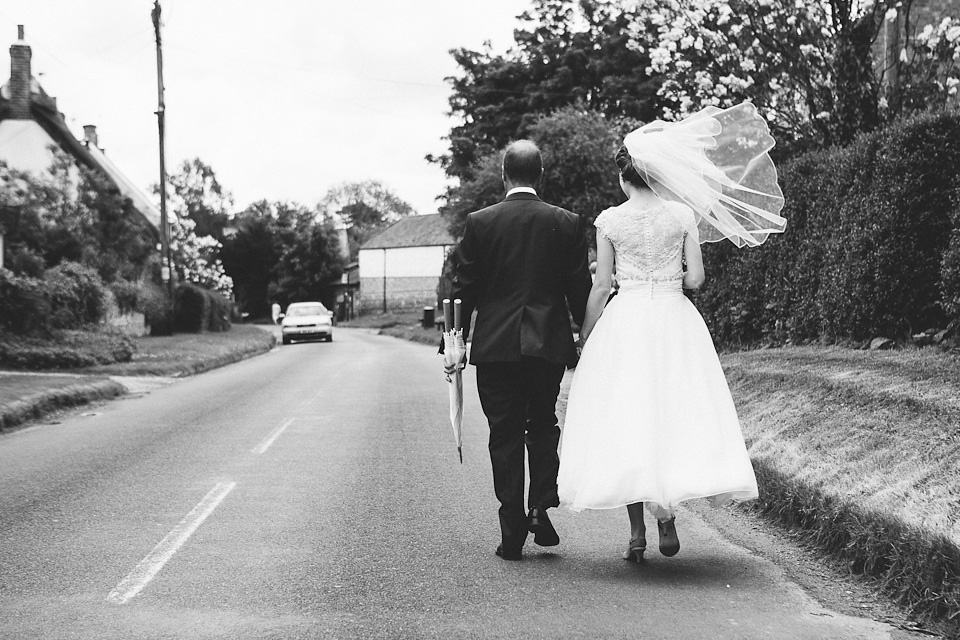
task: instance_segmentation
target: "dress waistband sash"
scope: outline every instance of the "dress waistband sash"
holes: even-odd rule
[[[679,296],[683,296],[682,284],[682,280],[661,281],[653,280],[624,280],[619,282],[619,293],[641,294],[651,298],[658,298]]]

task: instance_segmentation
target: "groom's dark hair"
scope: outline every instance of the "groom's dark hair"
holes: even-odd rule
[[[515,184],[534,186],[539,182],[543,172],[542,158],[540,150],[531,140],[518,140],[508,145],[503,156],[503,176]]]

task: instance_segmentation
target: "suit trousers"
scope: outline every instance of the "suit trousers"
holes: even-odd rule
[[[545,508],[558,506],[557,477],[559,466],[558,450],[560,435],[556,413],[556,403],[565,365],[525,356],[520,362],[480,363],[476,365],[479,397],[490,428],[489,448],[492,465],[495,493],[501,505],[499,512],[503,546],[508,549],[519,549],[524,543],[527,533],[526,511],[524,505],[525,465],[524,447],[529,460],[530,478],[527,508],[537,506]]]

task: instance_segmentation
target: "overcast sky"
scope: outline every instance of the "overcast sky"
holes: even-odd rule
[[[511,46],[517,16],[530,6],[527,0],[162,0],[168,171],[195,156],[212,166],[221,184],[233,193],[238,211],[256,199],[291,200],[313,206],[335,183],[378,179],[421,213],[433,213],[446,183],[441,169],[424,161],[426,153],[443,154],[452,120],[447,116],[449,87],[442,79],[458,71],[448,51],[461,46],[478,50],[487,39],[499,53]],[[152,0],[4,0],[0,6],[0,41],[5,51],[16,41],[18,24],[23,24],[33,53],[32,72],[65,115],[68,126],[81,139],[83,125],[96,124],[101,146],[120,168],[144,190],[159,180],[156,53],[151,16]],[[2,82],[9,78],[9,54],[3,55]]]

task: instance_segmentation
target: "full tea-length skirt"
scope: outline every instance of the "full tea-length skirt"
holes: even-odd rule
[[[716,507],[733,499],[750,499],[758,497],[755,475],[748,456],[736,410],[710,334],[700,314],[676,284],[672,286],[657,285],[624,287],[608,304],[586,344],[572,382],[561,443],[558,483],[561,504],[574,510],[614,508],[637,502],[651,502],[670,510],[684,500],[708,497]]]

